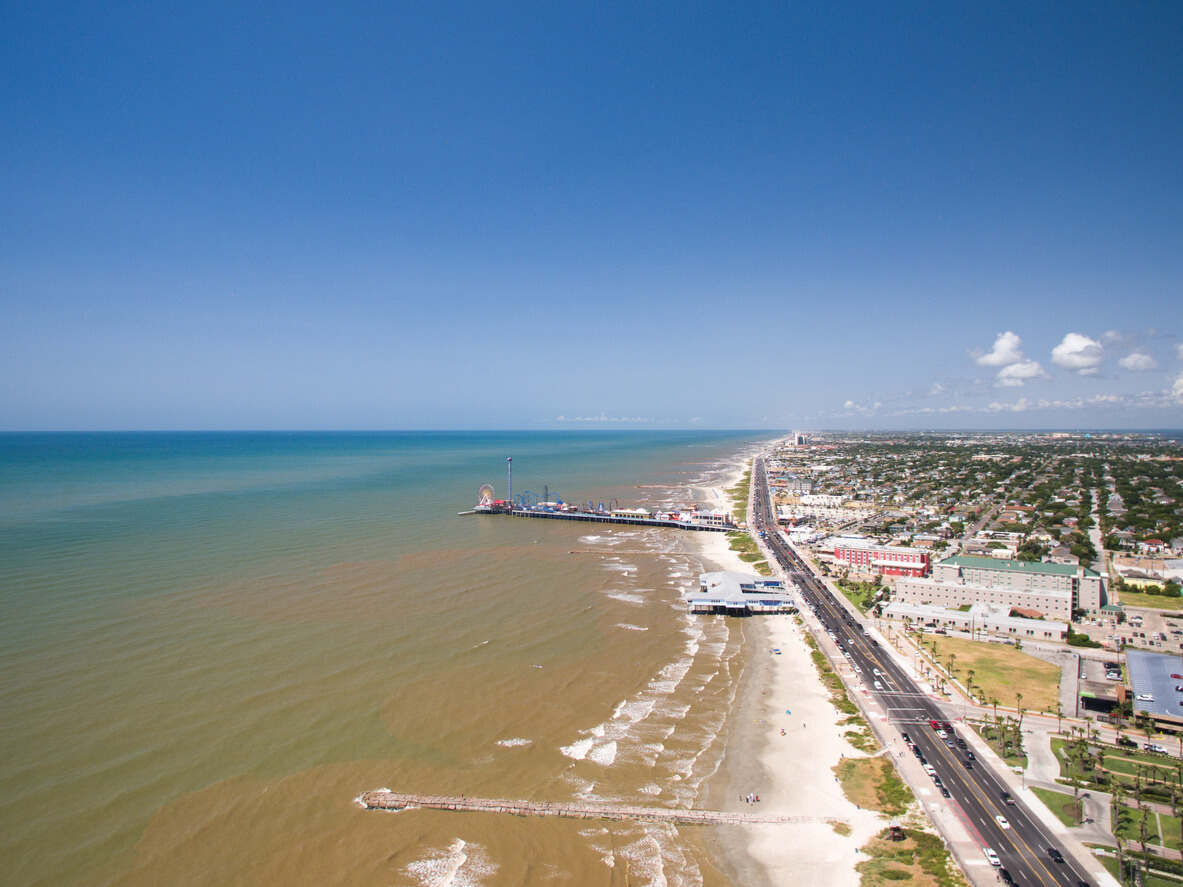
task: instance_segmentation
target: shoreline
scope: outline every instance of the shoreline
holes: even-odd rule
[[[861,809],[847,799],[832,770],[845,757],[868,757],[845,740],[839,714],[818,674],[803,636],[807,630],[797,616],[754,616],[741,621],[743,665],[733,707],[727,718],[720,767],[704,786],[700,803],[719,810],[751,810],[744,798],[749,792],[759,796],[758,811],[788,815],[831,815],[849,820],[850,835],[841,835],[827,824],[712,828],[707,844],[714,864],[735,883],[751,887],[767,887],[790,880],[857,887],[861,878],[855,867],[863,858],[858,850],[886,825],[885,816]],[[728,536],[698,540],[702,557],[718,569],[753,572],[729,547]],[[722,484],[733,487],[752,457],[741,453],[734,474]]]

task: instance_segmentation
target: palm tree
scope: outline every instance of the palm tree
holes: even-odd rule
[[[1147,826],[1150,809],[1147,805],[1140,805],[1140,811],[1141,813],[1139,826],[1140,842],[1142,845],[1143,875],[1142,882],[1145,883],[1149,876],[1148,865],[1149,855],[1146,848]]]
[[[1063,708],[1062,702],[1057,701],[1056,705],[1057,721],[1057,733],[1061,733],[1061,728]]]
[[[1079,798],[1079,793],[1082,782],[1082,761],[1077,750],[1075,748],[1070,752],[1069,761],[1069,777],[1070,783],[1073,789],[1073,813],[1079,826],[1081,817],[1081,804]]]
[[[955,677],[955,670],[956,654],[950,654],[948,661],[948,668],[950,677]]]
[[[998,718],[997,713],[997,708],[999,704],[999,700],[995,697],[991,697],[989,702],[993,707],[993,716],[995,724],[997,725]]]
[[[1112,787],[1111,797],[1110,801],[1111,807],[1112,830],[1115,837],[1119,837],[1118,833],[1120,829],[1121,812],[1124,808],[1124,787],[1120,781],[1115,780]]]
[[[974,669],[967,669],[967,679],[966,688],[968,693],[972,698],[972,690],[975,673]],[[1183,744],[1181,744],[1181,755],[1183,755]]]

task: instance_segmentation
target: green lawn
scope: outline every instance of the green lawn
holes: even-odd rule
[[[1140,819],[1141,815],[1138,810],[1127,806],[1120,816],[1120,822],[1114,824],[1113,832],[1116,837],[1120,837],[1128,841],[1136,841],[1140,839]],[[1146,844],[1161,844],[1156,817],[1151,813],[1147,818]]]
[[[1139,767],[1145,777],[1149,776],[1153,766],[1156,780],[1161,781],[1169,778],[1172,773],[1176,771],[1176,763],[1162,756],[1141,755],[1126,757],[1120,754],[1106,753],[1104,760],[1105,769],[1126,775],[1133,776],[1137,774]]]
[[[1075,827],[1079,825],[1076,812],[1077,804],[1072,795],[1032,786],[1032,790],[1036,795],[1057,817],[1064,824],[1071,827]]]
[[[1183,598],[1169,598],[1159,595],[1150,595],[1125,588],[1117,592],[1120,603],[1128,607],[1136,607],[1174,611],[1183,610]]]
[[[1144,883],[1145,887],[1179,887],[1180,883],[1178,880],[1161,878],[1151,874]],[[1115,878],[1119,878],[1118,869],[1118,862],[1116,858],[1105,856],[1103,857],[1097,857],[1102,863],[1108,872]]]
[[[1160,814],[1159,818],[1161,825],[1161,834],[1166,847],[1177,850],[1183,849],[1183,842],[1181,839],[1180,825],[1181,821],[1179,817],[1172,816],[1168,814]]]

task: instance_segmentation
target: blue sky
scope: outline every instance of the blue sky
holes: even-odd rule
[[[1179,4],[518,4],[9,4],[0,40],[0,429],[213,428],[1139,428],[1183,426],[1183,12]]]

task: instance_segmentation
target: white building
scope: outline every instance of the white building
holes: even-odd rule
[[[797,608],[791,594],[787,591],[783,580],[729,571],[701,574],[698,593],[687,593],[687,602],[690,613],[746,616],[756,614],[769,614],[795,612]]]
[[[944,581],[933,578],[900,577],[896,582],[894,599],[899,602],[923,606],[934,606],[951,609],[979,603],[1009,611],[1015,609],[1036,613],[1045,618],[1070,621],[1073,602],[1071,591],[1054,589],[1020,589],[1004,586],[988,586],[976,584]]]
[[[1066,593],[1071,601],[1069,610],[1082,609],[1094,616],[1108,600],[1104,580],[1097,572],[1078,566],[1041,562],[1032,562],[956,555],[936,563],[932,570],[932,581],[941,584],[959,596],[958,605],[977,603],[981,589],[994,590],[1002,605],[1001,590],[1025,592],[1032,596],[1023,600],[1042,600],[1041,606],[1013,605],[1048,612],[1043,607],[1055,609],[1060,595]]]
[[[975,632],[984,632],[991,635],[1022,640],[1044,640],[1061,641],[1066,639],[1068,624],[1061,621],[1012,617],[1006,608],[991,608],[983,604],[975,604],[969,611],[951,610],[936,606],[912,604],[895,601],[884,607],[884,615],[890,618],[904,620],[926,628]]]

